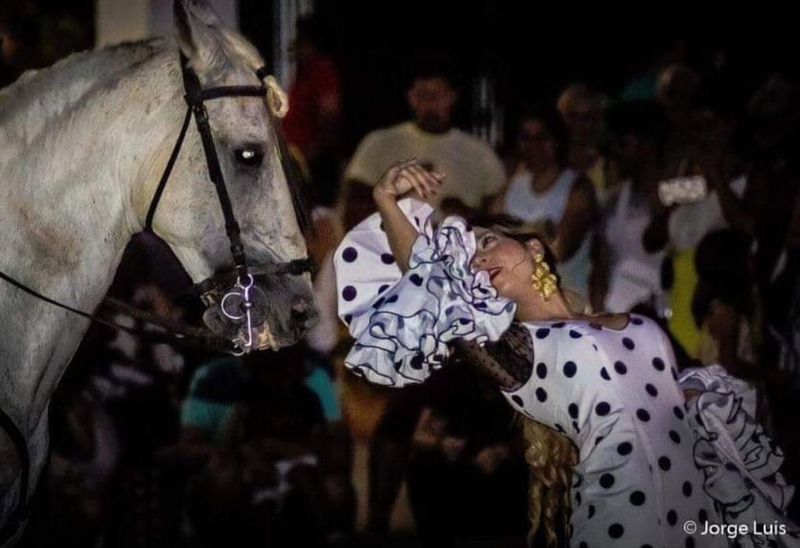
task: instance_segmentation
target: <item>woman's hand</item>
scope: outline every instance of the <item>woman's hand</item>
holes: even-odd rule
[[[430,172],[417,163],[416,158],[395,163],[385,172],[376,185],[373,191],[373,196],[376,202],[388,200],[395,201],[400,197],[412,191],[416,191],[420,198],[424,200],[431,196],[436,194],[445,174]]]

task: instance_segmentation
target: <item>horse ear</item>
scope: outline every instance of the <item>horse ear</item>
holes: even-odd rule
[[[202,72],[213,64],[217,56],[221,54],[222,48],[219,38],[224,26],[218,15],[205,0],[174,0],[174,16],[177,29],[179,46],[184,55],[188,58],[191,64],[198,72]]]

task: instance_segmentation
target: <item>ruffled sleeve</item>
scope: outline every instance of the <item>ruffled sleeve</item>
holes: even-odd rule
[[[513,303],[497,296],[486,272],[472,273],[469,263],[475,251],[475,237],[471,227],[461,217],[448,217],[434,230],[431,221],[432,207],[416,200],[406,199],[399,202],[400,208],[421,232],[412,248],[408,270],[403,276],[393,257],[378,214],[373,215],[357,226],[347,235],[337,250],[335,260],[340,318],[346,323],[355,342],[345,361],[346,368],[376,384],[398,387],[422,382],[444,363],[449,354],[447,343],[460,338],[482,343],[497,340],[510,324],[516,311]]]
[[[705,476],[704,491],[713,499],[724,523],[770,523],[774,521],[787,526],[787,534],[771,537],[779,546],[799,546],[797,527],[784,514],[794,493],[794,488],[786,483],[779,471],[784,459],[781,449],[768,437],[763,428],[755,419],[756,403],[756,391],[750,384],[729,375],[720,365],[686,369],[678,380],[682,390],[699,390],[700,394],[687,402],[687,418],[695,433],[694,458],[696,465],[703,470]],[[739,538],[741,546],[760,546],[761,542],[756,538]]]

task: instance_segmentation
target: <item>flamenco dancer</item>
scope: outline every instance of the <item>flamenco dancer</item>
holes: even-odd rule
[[[531,539],[538,529],[549,546],[562,542],[574,547],[603,546],[799,546],[797,527],[783,515],[793,493],[778,471],[784,457],[754,420],[755,392],[745,383],[726,374],[720,366],[686,370],[679,376],[669,339],[651,319],[632,314],[586,315],[573,309],[552,268],[553,255],[538,235],[522,232],[512,224],[487,221],[473,226],[460,217],[448,217],[435,230],[431,223],[432,208],[420,200],[399,198],[414,193],[423,200],[435,193],[444,175],[428,172],[411,159],[392,166],[375,186],[374,196],[379,212],[352,229],[336,253],[339,312],[356,341],[345,362],[348,368],[372,382],[397,388],[424,381],[447,363],[453,346],[471,344],[481,363],[496,380],[507,402],[524,417],[528,464],[531,468]]]

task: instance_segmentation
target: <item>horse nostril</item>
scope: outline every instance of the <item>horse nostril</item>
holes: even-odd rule
[[[305,300],[301,300],[294,303],[291,307],[291,313],[293,320],[294,320],[300,323],[305,322],[309,315],[309,304]]]

